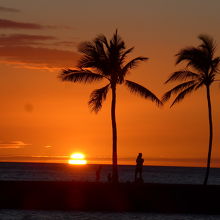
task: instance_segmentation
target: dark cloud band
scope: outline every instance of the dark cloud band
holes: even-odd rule
[[[15,34],[7,35],[3,34],[1,35],[0,36],[0,46],[12,46],[36,45],[40,45],[44,44],[41,42],[45,41],[50,40],[54,40],[57,38],[52,36],[39,35],[35,35],[19,34]]]
[[[0,52],[0,62],[4,63],[8,63],[21,64],[27,67],[28,68],[43,68],[41,69],[48,68],[63,68],[72,67],[76,65],[76,61],[79,59],[79,55],[75,52],[68,51],[64,50],[52,49],[39,47],[19,46],[4,46],[6,47],[1,47]]]
[[[33,23],[18,22],[10,20],[4,19],[0,19],[0,29],[43,29],[44,27],[44,26],[39,24]]]
[[[20,12],[20,10],[12,8],[0,6],[0,12],[9,12],[16,13]]]

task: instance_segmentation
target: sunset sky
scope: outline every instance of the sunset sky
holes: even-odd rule
[[[85,153],[90,163],[111,163],[112,145],[110,109],[111,94],[109,93],[101,111],[97,114],[91,112],[87,104],[90,93],[95,89],[100,88],[106,82],[87,85],[61,82],[57,77],[62,68],[74,68],[80,55],[77,51],[77,46],[81,41],[91,40],[101,33],[110,38],[117,28],[128,48],[135,45],[135,50],[129,59],[139,56],[146,56],[150,59],[136,68],[128,78],[148,88],[159,97],[175,84],[165,85],[163,83],[171,73],[182,68],[182,65],[175,66],[175,55],[181,48],[192,45],[197,46],[200,42],[196,37],[200,34],[208,34],[214,38],[219,46],[215,54],[220,56],[220,0],[187,0],[183,1],[173,0],[123,0],[119,1],[83,0],[0,0],[0,157],[0,161],[22,161],[65,162],[72,153],[77,152]],[[145,165],[162,165],[205,166],[208,147],[208,123],[207,106],[204,88],[189,96],[182,102],[169,109],[169,103],[160,109],[153,103],[130,93],[123,85],[118,90],[117,101],[118,155],[120,164],[134,164],[137,153],[142,152],[145,160]],[[214,131],[213,156],[212,166],[220,166],[220,84],[216,82],[213,86],[211,92],[213,108]]]

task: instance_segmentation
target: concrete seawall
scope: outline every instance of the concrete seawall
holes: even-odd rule
[[[62,182],[34,181],[0,181],[0,208],[13,209],[29,209],[52,210],[71,210],[94,211],[128,211],[151,212],[178,213],[195,213],[220,214],[220,203],[218,202],[220,198],[220,186],[210,185],[209,186],[197,185],[167,184],[154,184],[146,183],[142,184],[126,183],[115,184],[88,182]]]

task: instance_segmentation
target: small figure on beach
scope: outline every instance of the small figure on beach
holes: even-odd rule
[[[142,153],[139,153],[136,160],[135,176],[135,182],[143,182],[142,173],[142,171],[144,160],[142,157]],[[138,176],[139,173],[139,178]]]
[[[96,182],[99,182],[100,180],[100,175],[102,167],[103,166],[99,165],[96,171]]]
[[[108,173],[107,178],[108,183],[111,183],[112,181],[112,177],[111,173]]]

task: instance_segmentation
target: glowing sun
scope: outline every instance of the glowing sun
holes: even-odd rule
[[[75,153],[71,154],[70,158],[72,159],[69,159],[68,163],[71,164],[78,165],[82,165],[87,164],[87,160],[85,160],[85,155],[81,153]]]

